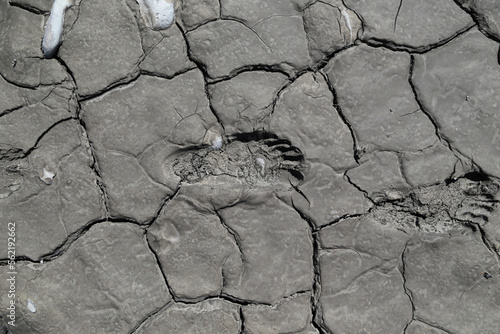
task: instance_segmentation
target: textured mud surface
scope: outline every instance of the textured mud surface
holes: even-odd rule
[[[52,0],[0,0],[0,333],[142,333],[269,333],[498,334],[500,308],[500,93],[500,5],[484,0],[397,1],[377,0],[184,0],[176,3],[175,23],[167,29],[141,10],[136,0],[78,0],[65,11],[61,44],[50,59],[43,57],[42,42]],[[8,237],[15,225],[15,242]]]
[[[262,185],[271,185],[281,181],[287,183],[291,181],[282,174],[287,171],[291,176],[296,176],[298,181],[302,180],[307,167],[303,155],[298,148],[292,146],[288,141],[279,139],[269,134],[261,133],[252,133],[250,134],[241,134],[228,139],[227,144],[218,144],[218,139],[215,140],[215,146],[203,147],[180,154],[170,166],[167,162],[164,166],[166,170],[170,169],[185,182],[192,183],[199,182],[209,176],[226,176],[246,183],[251,186]]]

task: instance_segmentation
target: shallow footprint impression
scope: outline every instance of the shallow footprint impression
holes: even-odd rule
[[[144,21],[148,27],[154,30],[163,30],[169,28],[174,23],[175,19],[175,11],[179,4],[179,0],[137,0],[140,7],[140,11]]]
[[[488,223],[493,212],[498,206],[498,196],[500,185],[497,181],[477,172],[471,172],[459,178],[449,180],[445,182],[404,191],[390,190],[380,193],[380,197],[375,200],[381,203],[374,212],[376,218],[383,224],[389,224],[403,229],[408,228],[415,229],[427,233],[447,233],[465,227],[482,227]]]
[[[263,132],[255,132],[253,133],[237,134],[225,138],[225,142],[218,150],[211,147],[202,147],[193,149],[180,153],[171,165],[174,172],[183,181],[190,183],[197,183],[210,176],[228,176],[236,182],[243,182],[250,186],[268,186],[283,183],[289,185],[290,180],[300,181],[309,167],[301,151],[287,140],[281,139],[272,134]],[[168,164],[164,168],[169,168]]]

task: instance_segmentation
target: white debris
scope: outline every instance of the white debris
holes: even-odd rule
[[[344,8],[341,8],[341,12],[346,22],[346,24],[349,30],[350,36],[350,42],[351,44],[353,40],[353,36],[351,23],[349,15],[347,12]]]
[[[219,134],[212,142],[212,149],[217,150],[219,150],[222,146],[223,143],[222,138]]]
[[[218,150],[222,148],[223,144],[223,139],[221,135],[216,131],[212,130],[207,130],[204,137],[203,142],[204,144],[209,146],[214,150]]]
[[[49,167],[44,167],[40,173],[40,179],[45,183],[49,185],[52,184],[53,178],[54,178],[56,174],[55,170]]]
[[[261,176],[264,176],[265,174],[265,160],[263,158],[257,157],[255,160],[257,164],[258,164],[260,168],[260,169],[259,173],[260,171]]]
[[[34,303],[29,298],[27,301],[27,307],[32,313],[36,313],[36,307]]]
[[[387,190],[385,194],[387,200],[390,201],[396,201],[400,200],[404,198],[404,194],[400,191],[395,189],[389,189],[391,190]]]
[[[74,0],[54,0],[50,15],[45,27],[44,36],[42,42],[42,50],[46,59],[54,56],[61,42],[63,29],[65,11],[74,4]]]
[[[174,23],[175,19],[175,11],[174,0],[137,0],[139,5],[141,14],[145,22],[148,27],[154,30],[163,30],[168,28]]]

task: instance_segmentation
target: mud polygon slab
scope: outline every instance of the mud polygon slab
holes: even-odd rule
[[[451,177],[451,175],[461,175],[466,167],[460,163],[454,152],[440,142],[438,140],[434,145],[421,151],[415,152],[406,152],[401,158],[401,168],[404,174],[405,180],[413,187],[432,184],[433,183],[441,182]]]
[[[220,0],[221,8],[221,12],[222,16],[233,17],[238,19],[244,22],[250,26],[253,26],[259,22],[271,19],[275,16],[298,16],[304,8],[313,3],[313,0],[280,0],[269,2],[262,2],[258,0],[251,0],[243,2],[228,0]]]
[[[424,237],[411,241],[404,255],[405,267],[406,286],[410,292],[415,306],[415,316],[436,327],[445,329],[446,331],[461,334],[473,332],[484,333],[495,333],[497,329],[497,315],[500,310],[498,299],[498,291],[500,287],[500,282],[498,274],[498,257],[488,250],[477,233],[464,232],[447,237]],[[494,276],[490,280],[482,276],[485,271]],[[471,313],[472,308],[475,312]]]
[[[92,159],[89,153],[89,148],[82,134],[78,123],[74,121],[68,121],[57,125],[46,134],[38,144],[37,150],[33,151],[26,160],[20,158],[17,172],[19,184],[18,188],[7,197],[0,200],[0,208],[5,222],[16,222],[18,234],[24,236],[18,238],[17,247],[17,254],[35,260],[55,250],[71,234],[81,229],[90,222],[101,218],[105,215],[100,191],[97,184],[96,176],[91,168]],[[55,174],[43,182],[44,171]],[[6,233],[1,239],[6,241]]]
[[[311,306],[311,294],[304,294],[291,297],[280,304],[276,306],[263,306],[249,305],[242,308],[243,316],[245,320],[245,330],[251,333],[269,334],[288,333],[296,333],[307,329],[312,319]]]
[[[219,6],[220,7],[218,0],[184,0],[181,5],[182,11],[180,15],[182,20],[182,22],[187,29],[193,29],[206,22],[217,19],[220,14]]]
[[[222,20],[209,22],[186,34],[193,57],[205,65],[210,78],[224,77],[236,72],[237,70],[254,66],[277,68],[288,73],[294,73],[309,66],[311,62],[308,52],[307,39],[301,15],[293,5],[286,1],[280,1],[269,4],[263,4],[253,1],[247,3],[237,2],[221,2]],[[244,11],[255,14],[255,18],[249,20],[240,18]],[[289,15],[281,15],[271,9],[277,7],[286,7],[285,11]]]
[[[359,30],[362,28],[362,24],[356,14],[344,6],[342,1],[335,0],[325,1],[317,1],[303,10],[304,28],[307,34],[309,53],[315,63],[329,56],[335,52],[353,43],[357,38]],[[335,22],[338,24],[331,24]]]
[[[439,131],[450,143],[451,147],[471,159],[487,173],[500,177],[499,167],[500,163],[500,145],[498,139],[498,135],[500,127],[500,117],[498,111],[500,100],[498,92],[500,88],[500,68],[498,64],[498,43],[487,38],[475,28],[446,45],[422,55],[415,55],[415,65],[412,78],[418,97],[426,111],[431,115],[439,127]]]
[[[243,270],[237,275],[227,277],[223,292],[240,299],[249,300],[262,303],[273,304],[297,292],[311,290],[313,282],[313,265],[312,260],[313,246],[309,226],[295,211],[275,197],[270,196],[267,200],[256,206],[246,203],[240,203],[234,206],[219,211],[223,221],[234,233],[238,241],[243,263]]]
[[[14,0],[10,1],[11,6],[12,5],[18,5],[25,8],[31,9],[35,9],[46,13],[50,12],[53,2],[52,0]]]
[[[305,181],[298,186],[302,194],[295,192],[292,196],[294,206],[317,226],[322,226],[339,219],[344,216],[366,213],[372,206],[370,200],[365,197],[364,193],[360,191],[347,181],[344,175],[335,173],[333,169],[328,166],[317,164],[312,164]]]
[[[9,111],[13,109],[17,109],[25,104],[22,98],[21,92],[25,90],[11,84],[6,81],[0,75],[0,116]]]
[[[269,47],[261,40],[257,34],[242,23],[230,20],[219,20],[210,22],[186,34],[187,39],[192,57],[204,65],[210,78],[226,77],[233,73],[239,69],[259,64],[263,64],[269,66],[276,63],[276,59]]]
[[[376,153],[363,156],[363,161],[359,166],[349,170],[346,174],[350,181],[362,190],[366,192],[370,198],[376,201],[380,197],[384,197],[386,189],[402,189],[409,188],[409,186],[406,182],[400,168],[399,159],[395,153],[389,152],[374,152]]]
[[[209,86],[210,98],[211,103],[219,119],[224,126],[227,134],[235,132],[252,132],[259,128],[263,128],[269,116],[272,112],[274,102],[278,93],[288,80],[286,76],[280,73],[274,73],[263,71],[249,71],[240,74],[229,80],[220,82]]]
[[[182,196],[178,196],[164,208],[161,214],[148,231],[148,240],[158,257],[165,275],[170,284],[172,290],[176,297],[182,300],[199,300],[211,296],[216,296],[220,294],[225,281],[230,277],[236,276],[242,271],[242,258],[234,237],[225,227],[216,214],[198,205],[194,205],[192,201]]]
[[[436,139],[434,125],[421,110],[416,101],[409,82],[410,54],[399,52],[394,52],[381,48],[374,48],[364,45],[359,45],[341,52],[338,56],[334,57],[324,69],[336,93],[339,106],[342,112],[352,126],[360,148],[368,152],[375,149],[397,151],[416,151],[432,145]]]
[[[138,62],[142,55],[141,40],[134,14],[124,0],[108,2],[88,0],[80,2],[78,17],[72,28],[65,34],[64,39],[59,51],[60,56],[71,70],[78,86],[78,95],[83,96],[94,95],[107,88],[118,83],[131,80],[138,72]]]
[[[57,86],[40,86],[35,89],[21,88],[1,80],[4,82],[3,88],[6,95],[4,102],[6,107],[10,107],[10,109],[2,110],[3,114],[0,112],[0,150],[21,150],[26,153],[34,149],[36,145],[41,138],[50,128],[58,123],[68,119],[76,114],[77,106],[77,102],[73,93],[74,86],[68,82],[63,83]]]
[[[416,321],[414,320],[407,328],[407,333],[410,334],[445,334],[446,332],[438,328],[433,327],[420,321]]]
[[[362,254],[366,254],[380,259],[386,261],[399,259],[405,245],[409,238],[408,234],[395,228],[381,225],[372,218],[368,216],[359,218],[349,218],[326,228],[321,231],[319,235],[320,244],[323,249],[333,249],[337,248],[344,249],[354,249]]]
[[[139,163],[135,157],[125,154],[117,152],[103,150],[96,154],[98,162],[103,184],[105,188],[111,216],[116,217],[124,217],[136,220],[141,223],[145,223],[153,219],[160,208],[164,200],[173,193],[173,190],[154,180],[150,177]]]
[[[435,1],[431,2],[423,0],[410,1],[390,0],[363,0],[359,1],[347,0],[345,5],[357,13],[361,18],[364,24],[363,39],[381,44],[385,43],[403,46],[412,50],[424,50],[431,46],[445,41],[474,24],[471,17],[457,6],[453,0]]]
[[[485,31],[487,35],[498,41],[500,40],[500,5],[497,1],[479,0],[457,0],[456,2],[462,6],[466,10],[471,14],[478,24],[482,31]]]
[[[319,162],[330,166],[339,172],[355,165],[352,137],[348,128],[333,105],[333,94],[329,89],[326,81],[320,73],[306,73],[281,92],[276,104],[269,127],[269,131],[276,134],[280,137],[287,139],[295,146],[299,148],[305,156],[306,160],[310,162]]]
[[[398,328],[404,327],[411,317],[411,304],[404,292],[402,274],[397,270],[406,243],[410,237],[406,233],[391,227],[381,225],[370,217],[350,218],[323,229],[319,234],[320,249],[319,265],[321,269],[321,293],[320,304],[322,308],[324,323],[332,331],[342,333],[360,333],[364,332],[373,333],[398,332]],[[391,309],[390,313],[381,313],[370,320],[366,315],[375,314],[385,309]],[[378,281],[387,282],[375,288],[370,287]]]
[[[322,293],[320,300],[325,325],[331,332],[344,334],[353,333],[401,333],[412,318],[412,307],[409,297],[405,294],[403,277],[397,269],[386,272],[382,272],[378,270],[371,270],[357,277],[348,288],[334,295],[329,295]],[[326,273],[322,278],[322,284],[328,284],[328,278]]]
[[[114,90],[100,97],[88,101],[82,104],[83,116],[91,141],[98,151],[104,148],[118,151],[137,156],[153,143],[166,140],[186,145],[191,144],[200,144],[207,128],[216,124],[216,120],[208,106],[208,100],[204,92],[203,77],[199,71],[193,70],[172,79],[167,79],[148,76],[142,76],[131,84]]]
[[[41,41],[43,33],[42,28],[42,16],[34,14],[22,9],[10,6],[5,0],[1,10],[4,17],[0,17],[0,36],[2,36],[2,43],[0,47],[0,73],[4,79],[19,86],[32,88],[41,85],[55,84],[60,83],[67,78],[67,74],[63,66],[55,59],[49,60],[43,59],[41,48]]]
[[[72,244],[68,250],[60,257],[42,265],[24,264],[19,265],[19,276],[31,276],[36,269],[35,276],[18,287],[16,296],[17,314],[16,327],[10,327],[11,333],[71,333],[96,332],[117,333],[130,332],[138,322],[170,301],[171,299],[160,271],[153,256],[144,241],[144,231],[137,226],[124,223],[103,223],[92,227],[86,234]],[[1,301],[3,310],[9,301],[4,294]],[[30,311],[27,306],[28,300],[35,306],[36,312]]]
[[[150,73],[164,77],[171,78],[180,73],[185,72],[196,67],[194,63],[189,60],[187,52],[187,46],[182,34],[177,26],[173,26],[163,32],[161,40],[154,45],[152,49],[148,51],[146,57],[141,62],[139,66],[142,72]]]
[[[174,303],[147,320],[135,333],[140,334],[161,334],[165,333],[180,334],[214,333],[235,334],[240,333],[242,320],[240,316],[239,307],[232,303],[219,299],[210,299],[194,304]]]
[[[69,119],[71,115],[66,109],[52,109],[40,103],[30,106],[24,107],[0,118],[0,145],[22,149],[25,153],[34,147],[42,135],[54,124],[65,119]]]
[[[273,15],[255,24],[251,28],[268,47],[272,53],[276,58],[276,62],[285,70],[299,71],[307,67],[311,62],[308,51],[308,43],[306,34],[303,23],[302,17],[298,16],[281,16]]]

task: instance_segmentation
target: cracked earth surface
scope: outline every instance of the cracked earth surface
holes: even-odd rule
[[[63,42],[53,59],[45,59],[40,47],[52,0],[0,0],[0,281],[0,333],[152,333],[272,333],[497,334],[500,321],[500,113],[500,57],[500,4],[486,0],[274,0],[182,0],[174,26],[159,32],[146,27],[135,0],[79,0],[66,13]],[[9,298],[8,225],[16,222],[16,297]],[[16,307],[15,326],[9,325],[9,304],[14,299]]]

